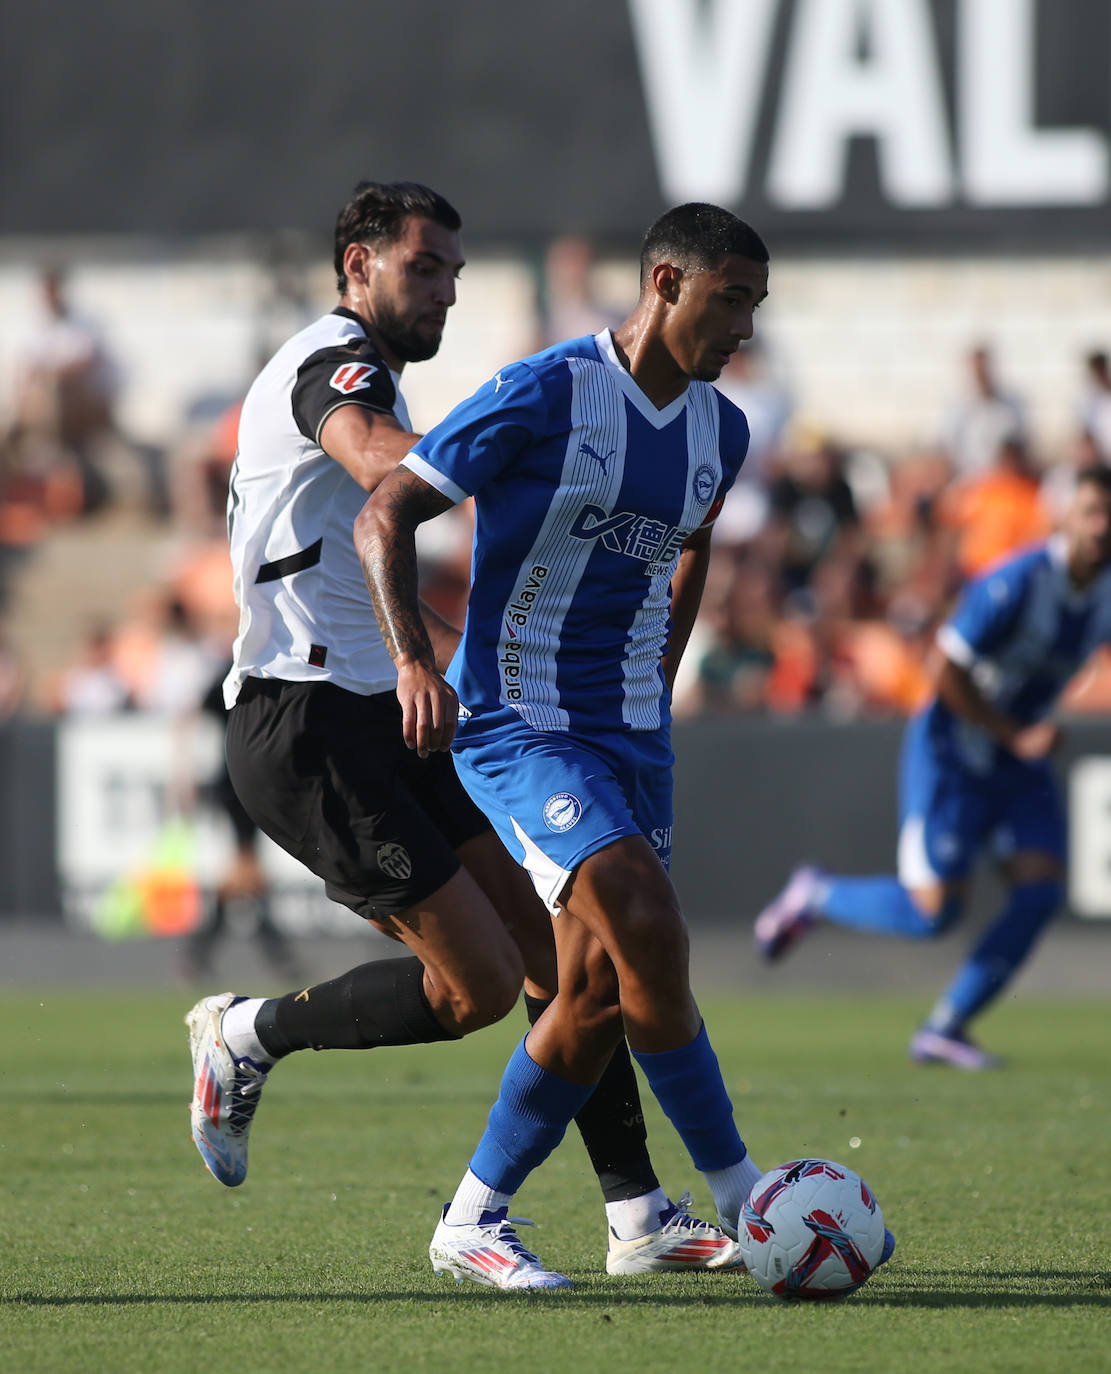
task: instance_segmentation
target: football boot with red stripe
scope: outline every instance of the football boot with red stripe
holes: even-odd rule
[[[523,1245],[514,1229],[515,1225],[534,1225],[530,1220],[507,1217],[507,1208],[483,1212],[478,1223],[450,1225],[445,1220],[448,1209],[446,1205],[429,1247],[429,1254],[435,1275],[450,1273],[459,1283],[465,1280],[505,1290],[550,1290],[571,1288],[571,1281],[560,1273],[545,1269],[539,1258]]]
[[[677,1202],[660,1214],[660,1227],[628,1242],[620,1240],[610,1231],[606,1267],[608,1273],[622,1275],[699,1270],[727,1270],[744,1268],[739,1245],[722,1230],[689,1214],[692,1200],[688,1191]]]
[[[234,1059],[222,1038],[221,1023],[224,1011],[240,998],[231,992],[204,997],[186,1015],[193,1066],[194,1087],[191,1105],[192,1138],[209,1172],[221,1183],[231,1188],[240,1185],[246,1177],[248,1133],[268,1071],[248,1058]]]

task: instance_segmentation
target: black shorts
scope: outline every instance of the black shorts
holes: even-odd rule
[[[438,753],[424,760],[403,744],[401,707],[393,692],[363,696],[327,683],[301,683],[248,677],[228,718],[226,748],[229,773],[239,798],[258,827],[325,882],[327,895],[369,919],[384,919],[424,899],[446,883],[461,867],[456,851],[466,841],[492,828],[458,781],[450,754]]]

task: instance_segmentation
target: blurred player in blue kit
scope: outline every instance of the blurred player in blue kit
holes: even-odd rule
[[[458,776],[526,871],[553,917],[559,969],[557,996],[509,1060],[489,1122],[455,1197],[444,1209],[429,1251],[435,1271],[504,1288],[563,1289],[570,1282],[523,1248],[506,1215],[511,1197],[560,1140],[625,1035],[648,1083],[711,1188],[721,1226],[735,1236],[741,1206],[761,1170],[749,1158],[689,983],[687,931],[668,872],[672,825],[671,684],[697,612],[708,564],[711,525],[747,451],[748,429],[743,414],[710,385],[753,327],[753,312],[767,294],[768,252],[754,229],[719,207],[694,203],[670,210],[649,229],[642,246],[639,303],[617,328],[563,343],[503,369],[421,440],[367,502],[356,522],[356,540],[386,645],[396,662],[406,741],[422,758],[454,746]],[[477,503],[471,591],[465,631],[445,681],[420,618],[416,588],[415,527],[473,494]],[[622,1241],[611,1234],[611,1260],[620,1263]]]
[[[976,945],[909,1044],[912,1059],[981,1071],[1001,1062],[970,1039],[967,1027],[1007,986],[1062,903],[1066,841],[1064,805],[1048,757],[1060,739],[1058,726],[1047,717],[1067,683],[1095,650],[1111,641],[1111,471],[1098,466],[1078,473],[1074,494],[1059,534],[998,565],[967,586],[954,613],[937,635],[942,661],[934,699],[908,724],[902,752],[898,876],[842,877],[809,866],[797,870],[783,891],[756,919],[755,942],[767,959],[778,959],[821,920],[859,930],[916,939],[933,938],[951,927],[961,914],[973,865],[990,848],[1009,888],[1005,906]]]

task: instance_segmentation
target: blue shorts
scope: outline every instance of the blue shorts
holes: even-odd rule
[[[981,776],[939,753],[930,741],[924,715],[911,720],[904,737],[900,783],[899,879],[906,887],[915,888],[967,877],[981,853],[987,848],[1000,860],[1017,853],[1044,852],[1063,862],[1066,854],[1066,818],[1059,787],[1050,765],[1043,760],[1025,762],[999,751],[993,770]]]
[[[626,732],[584,737],[561,732],[536,731],[522,722],[477,736],[457,738],[453,747],[457,774],[472,799],[490,820],[509,852],[527,870],[545,906],[554,913],[570,877],[583,860],[623,836],[641,834],[647,839],[666,868],[670,862],[673,810],[672,772],[674,760],[667,731]]]

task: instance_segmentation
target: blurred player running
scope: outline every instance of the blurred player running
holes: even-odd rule
[[[329,982],[269,1000],[222,994],[203,999],[187,1014],[194,1067],[193,1138],[209,1170],[224,1184],[236,1187],[246,1176],[248,1134],[263,1085],[277,1060],[294,1051],[447,1041],[499,1020],[516,1003],[524,975],[529,1016],[538,1017],[553,996],[556,969],[550,923],[532,888],[460,785],[448,756],[417,757],[404,746],[395,667],[381,641],[352,539],[353,521],[367,495],[416,441],[398,385],[403,366],[435,355],[462,264],[459,215],[441,196],[419,185],[362,183],[339,215],[334,238],[340,305],[288,341],[262,371],[245,397],[229,500],[229,526],[240,626],[226,687],[228,771],[245,809],[263,831],[325,881],[327,893],[409,948],[411,957],[365,963]],[[677,1211],[659,1185],[649,1159],[638,1091],[627,1048],[620,1045],[598,1090],[577,1120],[603,1189],[612,1244],[622,1245],[619,1273],[738,1264],[736,1246],[718,1230]],[[425,606],[423,613],[440,662],[450,657],[459,635]],[[687,1245],[693,1233],[703,1247],[697,1255]]]
[[[640,302],[617,329],[566,342],[504,369],[430,432],[370,499],[356,523],[356,538],[387,645],[397,663],[407,742],[424,758],[455,744],[459,775],[533,881],[555,919],[560,992],[512,1057],[471,1166],[436,1230],[430,1251],[435,1271],[487,1283],[491,1252],[513,1237],[507,1206],[529,1172],[546,1158],[591,1092],[624,1031],[652,1089],[711,1187],[722,1226],[734,1233],[742,1204],[760,1171],[749,1159],[688,981],[688,936],[668,873],[672,819],[669,688],[697,611],[709,557],[710,526],[744,458],[749,435],[744,416],[710,385],[742,340],[751,336],[753,312],[767,291],[768,251],[752,228],[717,206],[691,204],[669,212],[649,230],[642,249]],[[445,682],[417,610],[414,528],[469,495],[475,496],[477,522],[467,626]],[[515,1274],[520,1287],[564,1288],[568,1279],[533,1258]]]
[[[781,894],[757,917],[756,945],[768,959],[778,959],[821,920],[861,930],[919,940],[938,936],[960,917],[969,879],[976,858],[990,846],[1010,889],[1005,906],[975,947],[909,1044],[912,1059],[980,1071],[1000,1062],[971,1039],[967,1028],[1008,986],[1062,902],[1066,836],[1064,807],[1048,758],[1059,739],[1058,726],[1047,717],[1066,684],[1094,650],[1111,641],[1111,471],[1095,467],[1081,472],[1059,535],[997,566],[967,586],[959,606],[937,637],[943,660],[934,700],[907,726],[902,755],[898,876],[841,877],[808,866],[797,871]]]

